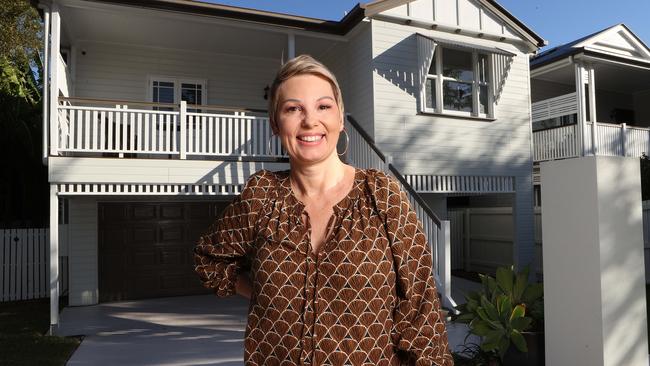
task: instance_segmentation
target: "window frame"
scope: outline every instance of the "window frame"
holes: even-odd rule
[[[455,116],[490,119],[494,119],[494,112],[493,77],[490,71],[492,68],[492,59],[489,53],[481,51],[477,49],[469,49],[453,47],[440,43],[436,45],[432,61],[436,63],[436,74],[430,74],[431,64],[427,65],[427,71],[424,82],[421,84],[424,89],[421,94],[423,99],[421,102],[423,113],[443,114]],[[473,79],[471,83],[472,91],[472,112],[460,111],[444,108],[444,102],[443,85],[445,81],[451,81],[467,83],[467,81],[460,81],[454,78],[443,75],[443,57],[445,49],[452,49],[471,54],[472,58],[473,75]],[[425,84],[427,80],[435,81],[435,108],[428,108],[426,105],[429,95],[428,89]],[[487,109],[484,114],[480,112],[480,90],[481,86],[485,86],[487,90]],[[486,64],[485,75],[488,81],[484,82],[480,80],[479,55],[485,56]]]
[[[207,85],[207,79],[176,77],[157,75],[149,75],[147,79],[146,100],[153,103],[153,82],[169,82],[174,84],[174,100],[173,104],[180,104],[183,83],[190,84],[201,85],[201,100],[200,104],[206,105],[208,100],[207,96],[208,92]]]

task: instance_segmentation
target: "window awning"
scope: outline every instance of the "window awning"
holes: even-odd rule
[[[514,57],[516,55],[514,53],[504,50],[498,47],[494,47],[486,46],[475,44],[436,38],[429,37],[418,32],[418,35],[432,40],[435,44],[447,47],[452,48],[467,50],[472,50],[483,51],[487,53],[496,54],[510,57]]]

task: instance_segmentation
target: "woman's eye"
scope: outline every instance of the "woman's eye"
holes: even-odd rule
[[[300,107],[298,106],[288,106],[286,109],[287,112],[295,112],[300,110]]]
[[[318,109],[325,110],[332,108],[330,105],[322,105],[318,107],[320,108]]]

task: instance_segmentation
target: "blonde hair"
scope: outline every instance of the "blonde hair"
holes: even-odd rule
[[[300,55],[284,63],[278,72],[271,86],[269,95],[270,95],[268,107],[269,119],[272,127],[277,128],[277,119],[279,103],[279,89],[283,82],[295,76],[308,74],[317,76],[323,78],[330,83],[334,94],[335,100],[339,108],[342,122],[344,121],[344,107],[341,90],[334,74],[324,65],[309,55]]]

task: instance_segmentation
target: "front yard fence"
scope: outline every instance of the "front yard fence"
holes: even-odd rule
[[[49,297],[50,292],[49,279],[49,228],[29,228],[27,229],[10,229],[0,230],[0,302],[45,298]],[[60,271],[62,278],[60,292],[65,293],[67,289],[67,257],[60,257]]]

